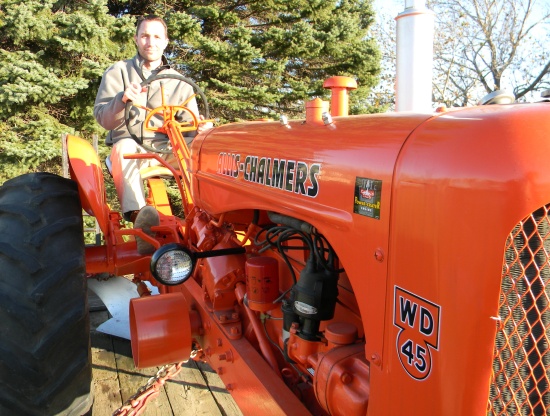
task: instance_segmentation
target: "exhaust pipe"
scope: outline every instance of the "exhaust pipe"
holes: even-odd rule
[[[424,0],[405,0],[405,10],[396,16],[397,28],[397,51],[395,97],[396,102],[395,107],[396,111],[432,112],[432,75],[434,23],[434,13],[426,8]]]

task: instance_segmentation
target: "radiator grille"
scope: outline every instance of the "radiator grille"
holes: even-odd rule
[[[550,230],[549,205],[536,211],[516,225],[507,238],[499,303],[499,317],[494,354],[493,369],[488,406],[488,415],[550,415],[550,350],[549,346],[550,328]]]

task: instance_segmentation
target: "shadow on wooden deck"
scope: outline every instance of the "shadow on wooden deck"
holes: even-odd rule
[[[156,374],[158,368],[136,369],[131,358],[130,341],[98,332],[96,328],[110,317],[101,301],[90,291],[90,315],[94,402],[91,416],[109,416],[117,409],[142,386],[146,385],[149,379]],[[149,401],[142,415],[149,416],[194,415],[222,415],[233,416],[242,415],[236,404],[215,372],[207,364],[189,360],[175,378],[167,382],[157,397]]]

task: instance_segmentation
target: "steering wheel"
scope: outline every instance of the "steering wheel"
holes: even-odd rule
[[[144,128],[153,131],[159,131],[161,128],[148,127],[149,122],[153,116],[158,114],[165,118],[168,117],[176,122],[179,126],[180,131],[197,131],[199,122],[196,115],[185,105],[189,100],[180,105],[164,105],[154,109],[150,109],[143,107],[138,107],[145,109],[148,113],[144,123]],[[140,84],[142,88],[157,80],[170,79],[174,79],[182,81],[192,86],[195,92],[190,99],[198,95],[200,96],[204,107],[205,118],[209,119],[210,115],[208,102],[204,93],[200,87],[192,80],[179,74],[159,74],[145,80]],[[126,103],[124,119],[128,131],[133,139],[140,145],[148,151],[164,154],[171,154],[171,150],[160,149],[144,144],[142,133],[136,133],[136,128],[143,123],[137,123],[130,126],[130,118],[131,110],[134,105],[129,99]],[[190,114],[191,120],[181,122],[175,119],[176,112],[182,112]]]

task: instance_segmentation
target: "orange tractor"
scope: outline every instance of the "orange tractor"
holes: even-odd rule
[[[307,103],[305,120],[257,121],[223,125],[199,134],[188,148],[181,134],[201,123],[195,117],[190,124],[178,123],[173,114],[183,108],[166,106],[150,111],[166,119],[161,131],[167,133],[180,168],[175,170],[156,154],[127,156],[153,157],[170,170],[182,194],[184,218],[174,216],[161,178],[148,178],[148,200],[160,213],[160,224],[152,229],[154,235],[123,227],[120,213],[112,211],[107,203],[100,160],[87,142],[71,135],[67,140],[72,181],[40,172],[7,181],[0,189],[0,311],[2,334],[0,342],[0,414],[78,414],[90,406],[90,358],[84,277],[99,274],[130,276],[142,295],[128,304],[133,356],[137,367],[157,366],[192,359],[207,361],[217,372],[245,415],[461,415],[548,414],[550,410],[550,102],[441,109],[430,114],[406,113],[348,116],[347,97],[354,81],[338,76],[324,82],[332,91],[331,104],[317,99]],[[83,246],[81,208],[95,216],[103,235],[102,245]],[[137,254],[136,235],[157,248],[151,256]]]

